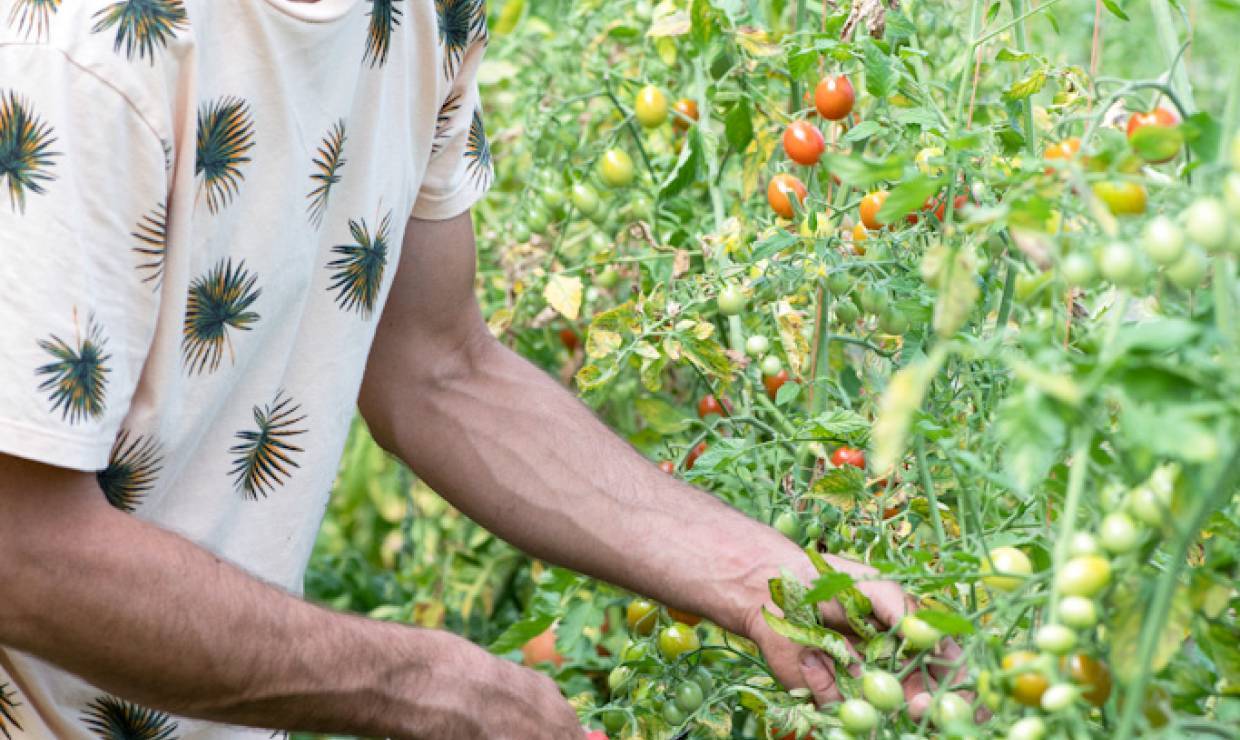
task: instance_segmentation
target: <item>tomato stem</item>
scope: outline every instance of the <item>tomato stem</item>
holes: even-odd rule
[[[945,547],[946,538],[939,510],[939,504],[928,465],[925,447],[924,434],[916,434],[915,449],[918,466],[918,470],[923,490],[929,501],[930,516],[940,551]]]
[[[1074,533],[1076,516],[1080,507],[1080,501],[1089,467],[1089,450],[1092,440],[1092,430],[1086,423],[1076,428],[1070,455],[1071,464],[1063,512],[1060,519],[1059,537],[1055,540],[1053,568],[1057,573],[1069,559],[1070,544]],[[1059,593],[1058,579],[1052,579],[1048,622],[1055,623],[1057,616]]]

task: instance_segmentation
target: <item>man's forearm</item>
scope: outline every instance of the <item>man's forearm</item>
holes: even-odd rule
[[[474,342],[455,372],[439,372],[433,380],[400,385],[410,390],[367,414],[377,435],[433,487],[475,520],[529,553],[715,619],[737,631],[755,603],[745,597],[770,574],[771,564],[797,558],[796,546],[770,528],[753,521],[709,495],[665,475],[604,426],[584,405],[535,367],[487,337]]]
[[[412,702],[422,694],[420,682],[430,682],[438,644],[453,637],[337,614],[307,603],[256,580],[186,540],[100,504],[106,511],[82,503],[81,495],[103,502],[97,491],[72,490],[46,496],[6,495],[0,538],[6,573],[0,588],[0,642],[52,662],[125,699],[173,713],[234,724],[385,736],[409,736],[408,722],[420,714]],[[50,512],[58,517],[57,527],[42,527]]]

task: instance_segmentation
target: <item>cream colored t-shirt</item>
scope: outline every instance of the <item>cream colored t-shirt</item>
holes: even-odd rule
[[[482,129],[475,80],[486,39],[485,0],[0,0],[0,368],[0,452],[97,474],[102,493],[117,508],[183,535],[267,581],[298,593],[351,419],[373,333],[392,282],[409,217],[445,220],[468,209],[491,182],[490,152]],[[0,648],[0,738],[266,738],[271,732],[222,727],[138,708],[28,655]]]

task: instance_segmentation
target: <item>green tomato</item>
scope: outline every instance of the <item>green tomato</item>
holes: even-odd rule
[[[571,198],[574,208],[581,214],[589,218],[599,211],[600,203],[599,196],[593,187],[586,183],[577,183],[573,185],[571,192]]]
[[[1078,692],[1074,687],[1068,684],[1056,684],[1047,688],[1041,698],[1041,706],[1044,711],[1054,714],[1064,711],[1072,705],[1076,698]]]
[[[768,353],[770,346],[770,342],[765,336],[756,334],[747,338],[745,346],[746,353],[750,356],[756,358],[762,357]]]
[[[1078,287],[1086,287],[1094,281],[1096,271],[1093,260],[1085,253],[1075,252],[1066,256],[1060,264],[1060,268],[1066,282],[1070,285]]]
[[[1097,554],[1100,550],[1098,542],[1094,536],[1085,532],[1077,532],[1073,536],[1069,546],[1069,550],[1070,554],[1076,556]]]
[[[1142,244],[1147,254],[1155,262],[1161,265],[1169,265],[1175,263],[1183,255],[1186,244],[1184,231],[1169,218],[1163,215],[1158,215],[1147,223],[1142,234]]]
[[[885,712],[897,710],[904,705],[904,696],[903,689],[898,679],[890,673],[879,670],[867,670],[864,675],[862,681],[862,692],[866,700],[876,708]]]
[[[1133,550],[1139,546],[1143,537],[1143,533],[1136,522],[1127,514],[1121,511],[1115,511],[1105,516],[1099,527],[1099,539],[1104,549],[1113,554],[1123,554]]]
[[[689,679],[698,684],[704,695],[709,695],[712,691],[714,687],[714,678],[708,669],[698,665],[691,673]]]
[[[789,512],[785,511],[780,513],[775,519],[772,526],[783,535],[795,541],[799,540],[800,532],[800,526],[796,516]]]
[[[618,149],[610,149],[601,156],[597,166],[600,179],[607,187],[620,188],[630,185],[633,181],[635,173],[633,161],[625,151]]]
[[[829,291],[832,295],[841,296],[846,294],[851,286],[851,279],[847,273],[840,271],[835,271],[830,274],[827,279],[827,286]]]
[[[536,233],[541,233],[545,232],[549,225],[551,220],[551,215],[546,208],[540,203],[534,202],[529,207],[525,215],[525,223],[530,230]]]
[[[549,187],[542,191],[541,198],[544,204],[549,208],[551,212],[556,213],[562,209],[565,203],[565,197],[563,192],[557,188]]]
[[[1223,188],[1223,199],[1228,211],[1233,219],[1240,219],[1240,173],[1231,173],[1225,177]]]
[[[695,682],[690,679],[681,683],[676,689],[674,695],[674,702],[676,706],[686,714],[690,714],[697,710],[702,704],[704,699],[704,693],[701,687]]]
[[[740,288],[734,285],[727,285],[720,292],[717,298],[718,311],[725,316],[732,316],[740,314],[744,309],[746,304],[746,300],[743,293]]]
[[[631,214],[635,219],[649,221],[652,219],[654,212],[654,204],[650,197],[643,193],[639,193],[631,198],[629,208]]]
[[[1142,268],[1134,251],[1126,243],[1115,241],[1104,246],[1100,253],[1099,265],[1101,275],[1107,280],[1119,286],[1132,286],[1138,283],[1144,277]]]
[[[902,312],[901,312],[892,305],[888,305],[882,312],[879,317],[879,326],[882,331],[888,334],[897,336],[902,335],[909,329],[909,322]]]
[[[1066,596],[1060,600],[1058,607],[1058,617],[1065,625],[1080,630],[1092,628],[1097,622],[1097,612],[1093,600],[1080,596]]]
[[[1191,290],[1200,286],[1205,277],[1209,267],[1209,259],[1203,250],[1194,245],[1189,247],[1180,259],[1166,268],[1166,277],[1175,285],[1182,290]]]
[[[647,653],[647,643],[631,640],[621,649],[620,658],[623,663],[628,663],[640,661],[646,657]]]
[[[943,636],[940,631],[914,615],[905,615],[901,621],[900,629],[907,645],[914,650],[932,650]]]
[[[613,268],[609,266],[595,274],[594,283],[599,287],[605,289],[610,289],[616,286],[619,281],[619,273]]]
[[[763,358],[761,365],[761,371],[764,376],[771,377],[779,374],[782,369],[782,362],[777,355],[771,354]]]
[[[659,635],[658,642],[660,652],[667,660],[673,660],[683,654],[697,650],[700,646],[700,642],[695,631],[691,627],[681,624],[673,624],[663,629]]]
[[[1032,564],[1027,555],[1016,547],[997,547],[990,551],[990,558],[983,563],[983,572],[990,573],[999,573],[1004,575],[988,575],[983,577],[983,582],[989,587],[996,590],[1007,592],[1013,591],[1021,586],[1032,571]]]
[[[624,711],[617,709],[606,709],[600,715],[600,719],[606,731],[614,735],[621,734],[628,724],[628,716]]]
[[[1233,137],[1230,148],[1230,160],[1231,165],[1234,170],[1240,171],[1240,132],[1237,132]]]
[[[1169,492],[1165,495],[1157,487],[1150,485],[1143,485],[1131,490],[1127,502],[1127,510],[1141,522],[1152,527],[1161,527],[1170,513],[1170,496]]]
[[[518,243],[528,242],[532,235],[530,227],[525,222],[519,222],[513,227],[512,236],[513,240]]]
[[[840,322],[845,325],[853,325],[860,317],[860,312],[854,302],[848,298],[844,298],[834,302],[835,315]]]
[[[1045,723],[1041,718],[1033,716],[1019,718],[1009,729],[1005,740],[1043,740],[1046,733],[1046,727]]]
[[[1066,596],[1077,596],[1092,597],[1099,593],[1109,584],[1111,576],[1111,567],[1108,560],[1098,555],[1072,557],[1055,576],[1059,593]]]
[[[859,699],[849,699],[841,704],[839,708],[839,717],[844,729],[855,734],[867,734],[877,727],[879,720],[878,712],[869,702]]]
[[[609,672],[608,679],[608,688],[613,696],[623,694],[629,687],[629,682],[633,675],[633,670],[629,666],[623,665],[618,665]]]
[[[1222,248],[1228,240],[1228,221],[1225,207],[1218,199],[1206,197],[1197,199],[1187,208],[1184,214],[1186,232],[1191,240],[1212,251]]]
[[[971,704],[957,693],[947,693],[940,697],[935,703],[932,709],[931,717],[935,725],[943,730],[955,725],[973,722],[973,712]]]
[[[669,702],[664,703],[661,714],[665,722],[670,726],[677,727],[684,723],[686,719],[686,714],[673,702]]]
[[[1062,624],[1051,623],[1042,626],[1038,631],[1035,638],[1035,644],[1043,651],[1056,655],[1064,655],[1073,649],[1077,642],[1076,634],[1068,627]]]
[[[887,292],[875,286],[867,286],[860,292],[860,300],[862,309],[868,313],[874,315],[879,314],[887,305],[889,301],[889,297]]]

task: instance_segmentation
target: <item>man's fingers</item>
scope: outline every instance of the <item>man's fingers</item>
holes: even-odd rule
[[[834,668],[824,655],[815,650],[804,650],[800,657],[800,667],[802,678],[812,694],[816,703],[820,705],[827,703],[842,701],[842,696],[837,683]]]
[[[946,681],[950,687],[962,682],[967,676],[967,671],[963,665],[957,665],[962,652],[960,647],[953,639],[942,640],[933,659],[926,661],[930,672],[936,681],[941,682]]]

